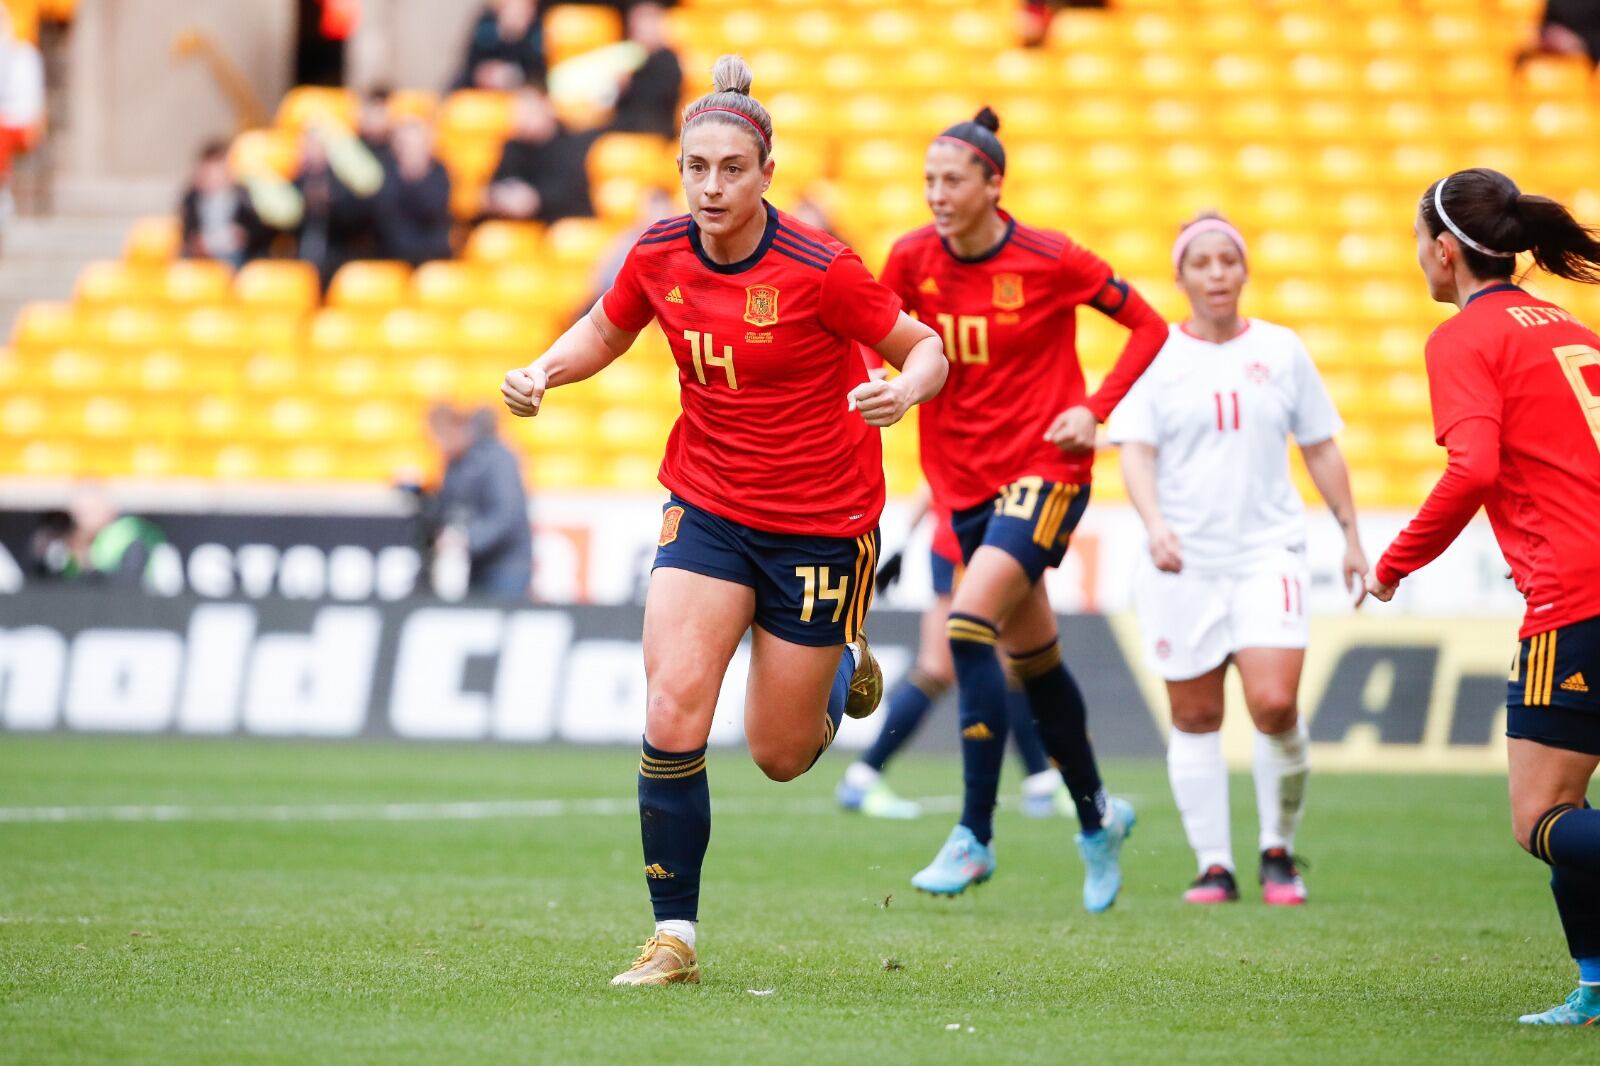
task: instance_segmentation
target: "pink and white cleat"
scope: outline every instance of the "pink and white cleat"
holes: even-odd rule
[[[1269,905],[1286,906],[1304,905],[1309,897],[1296,865],[1295,858],[1283,847],[1274,847],[1266,850],[1261,854],[1260,877],[1264,902]]]
[[[1191,885],[1184,893],[1183,899],[1186,903],[1206,905],[1237,901],[1239,897],[1237,886],[1233,872],[1218,863],[1208,867]]]

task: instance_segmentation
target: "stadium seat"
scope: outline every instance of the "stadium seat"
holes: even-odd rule
[[[460,138],[473,138],[501,142],[509,134],[512,124],[511,100],[507,94],[473,89],[452,91],[445,99],[438,118],[438,133],[441,141]]]
[[[412,273],[410,280],[410,298],[417,306],[443,311],[461,311],[486,304],[488,300],[487,272],[474,263],[450,261],[438,261],[423,264]]]
[[[85,305],[128,305],[155,302],[162,292],[163,268],[157,265],[116,261],[100,261],[88,264],[79,275],[75,295],[78,302]]]
[[[214,260],[185,260],[173,261],[165,267],[160,277],[160,297],[170,305],[189,305],[227,302],[232,296],[232,270],[224,263]]]
[[[83,337],[85,324],[72,304],[62,303],[37,302],[26,305],[19,314],[12,333],[12,343],[20,352],[27,353],[76,343]]]
[[[279,104],[274,121],[275,126],[298,135],[307,125],[328,125],[349,130],[356,126],[357,102],[354,94],[345,89],[316,86],[298,86],[290,89]]]
[[[476,226],[469,237],[465,249],[465,258],[475,262],[496,265],[512,262],[531,262],[539,260],[543,256],[545,227],[540,223],[531,222],[487,221]]]
[[[241,268],[234,279],[235,298],[244,306],[291,315],[304,315],[320,304],[320,288],[316,270],[311,264],[302,261],[269,259],[252,261]]]
[[[382,311],[405,304],[410,271],[409,265],[397,262],[372,260],[350,262],[339,268],[332,279],[327,294],[328,306],[371,311]]]
[[[274,129],[245,131],[235,138],[229,151],[229,162],[234,172],[240,179],[265,178],[289,179],[293,177],[299,165],[299,148],[297,138],[289,131]]]
[[[125,240],[123,254],[125,260],[137,263],[162,264],[169,262],[181,254],[181,229],[178,219],[171,217],[145,217],[135,220]]]
[[[591,147],[586,158],[586,166],[591,183],[597,183],[607,178],[620,177],[633,178],[640,182],[660,184],[663,179],[663,164],[669,157],[669,143],[656,135],[635,133],[606,133],[597,138]]]
[[[622,19],[618,9],[608,6],[566,3],[549,7],[543,17],[544,44],[547,61],[552,67],[582,53],[622,40]]]

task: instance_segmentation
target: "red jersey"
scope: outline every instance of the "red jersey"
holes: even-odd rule
[[[1509,283],[1482,290],[1428,339],[1426,357],[1436,437],[1450,452],[1447,470],[1417,516],[1381,557],[1374,576],[1391,586],[1442,553],[1482,504],[1527,607],[1520,635],[1524,638],[1600,615],[1600,384],[1600,337],[1563,310]]]
[[[751,257],[733,264],[716,263],[705,255],[697,225],[686,215],[660,222],[640,236],[603,301],[604,312],[621,330],[637,332],[654,318],[662,328],[678,365],[682,412],[671,432],[658,477],[664,486],[687,501],[731,521],[774,533],[855,537],[876,527],[885,499],[880,432],[847,409],[849,392],[868,378],[856,344],[877,345],[892,331],[901,309],[900,299],[873,279],[855,254],[826,234],[768,206],[765,234]]]
[[[953,529],[951,512],[934,501],[930,504],[929,515],[933,523],[931,551],[941,558],[958,566],[964,564],[959,541]]]
[[[892,249],[882,276],[914,316],[941,332],[950,366],[948,380],[939,395],[919,408],[921,465],[937,500],[958,511],[991,499],[1005,485],[1027,475],[1080,484],[1090,481],[1093,452],[1065,453],[1043,438],[1051,422],[1065,409],[1085,402],[1102,422],[1165,343],[1165,322],[1100,259],[1058,233],[1024,226],[1002,211],[1007,231],[996,249],[967,260],[954,255],[930,224],[904,237]],[[1075,345],[1075,310],[1087,303],[1135,331],[1125,351],[1099,391],[1089,396]]]

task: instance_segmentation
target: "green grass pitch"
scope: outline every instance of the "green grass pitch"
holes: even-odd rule
[[[1301,846],[1313,857],[1308,908],[1271,911],[1252,898],[1229,908],[1185,908],[1177,896],[1193,871],[1160,764],[1122,763],[1107,767],[1112,788],[1137,799],[1141,822],[1126,854],[1127,887],[1111,914],[1090,918],[1079,905],[1080,870],[1066,820],[1028,821],[1016,813],[1014,765],[997,825],[1000,868],[994,881],[954,901],[918,896],[906,882],[946,835],[949,814],[889,824],[833,812],[829,796],[847,756],[837,753],[792,786],[767,783],[740,752],[711,759],[715,822],[700,925],[704,984],[648,991],[608,987],[650,927],[632,797],[635,752],[9,737],[0,741],[0,1062],[278,1063],[524,1062],[1573,1063],[1600,1062],[1600,1032],[1522,1030],[1515,1015],[1559,1002],[1574,983],[1541,867],[1510,841],[1503,781],[1495,777],[1314,775]],[[20,808],[167,804],[171,821],[18,822]],[[513,816],[449,819],[426,807],[380,819],[377,804],[556,799]],[[894,768],[894,781],[911,795],[951,797],[959,780],[955,761],[920,757]],[[1243,881],[1253,888],[1253,793],[1243,775],[1232,783]],[[194,808],[217,806],[232,818],[193,819]],[[271,821],[262,805],[293,805]]]

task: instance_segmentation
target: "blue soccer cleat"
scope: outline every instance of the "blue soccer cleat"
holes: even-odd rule
[[[970,886],[987,881],[994,873],[996,862],[993,851],[990,847],[980,843],[970,829],[958,824],[953,830],[931,864],[913,876],[911,880],[913,887],[935,895],[952,896],[959,895]]]
[[[1093,833],[1086,834],[1080,831],[1075,838],[1085,866],[1083,897],[1085,909],[1090,913],[1100,913],[1110,908],[1116,901],[1122,882],[1120,853],[1136,822],[1134,808],[1125,800],[1113,797],[1108,801],[1106,815],[1101,828]]]
[[[1600,986],[1580,985],[1563,1003],[1541,1013],[1524,1015],[1519,1018],[1520,1023],[1530,1025],[1552,1025],[1585,1026],[1600,1029]]]

